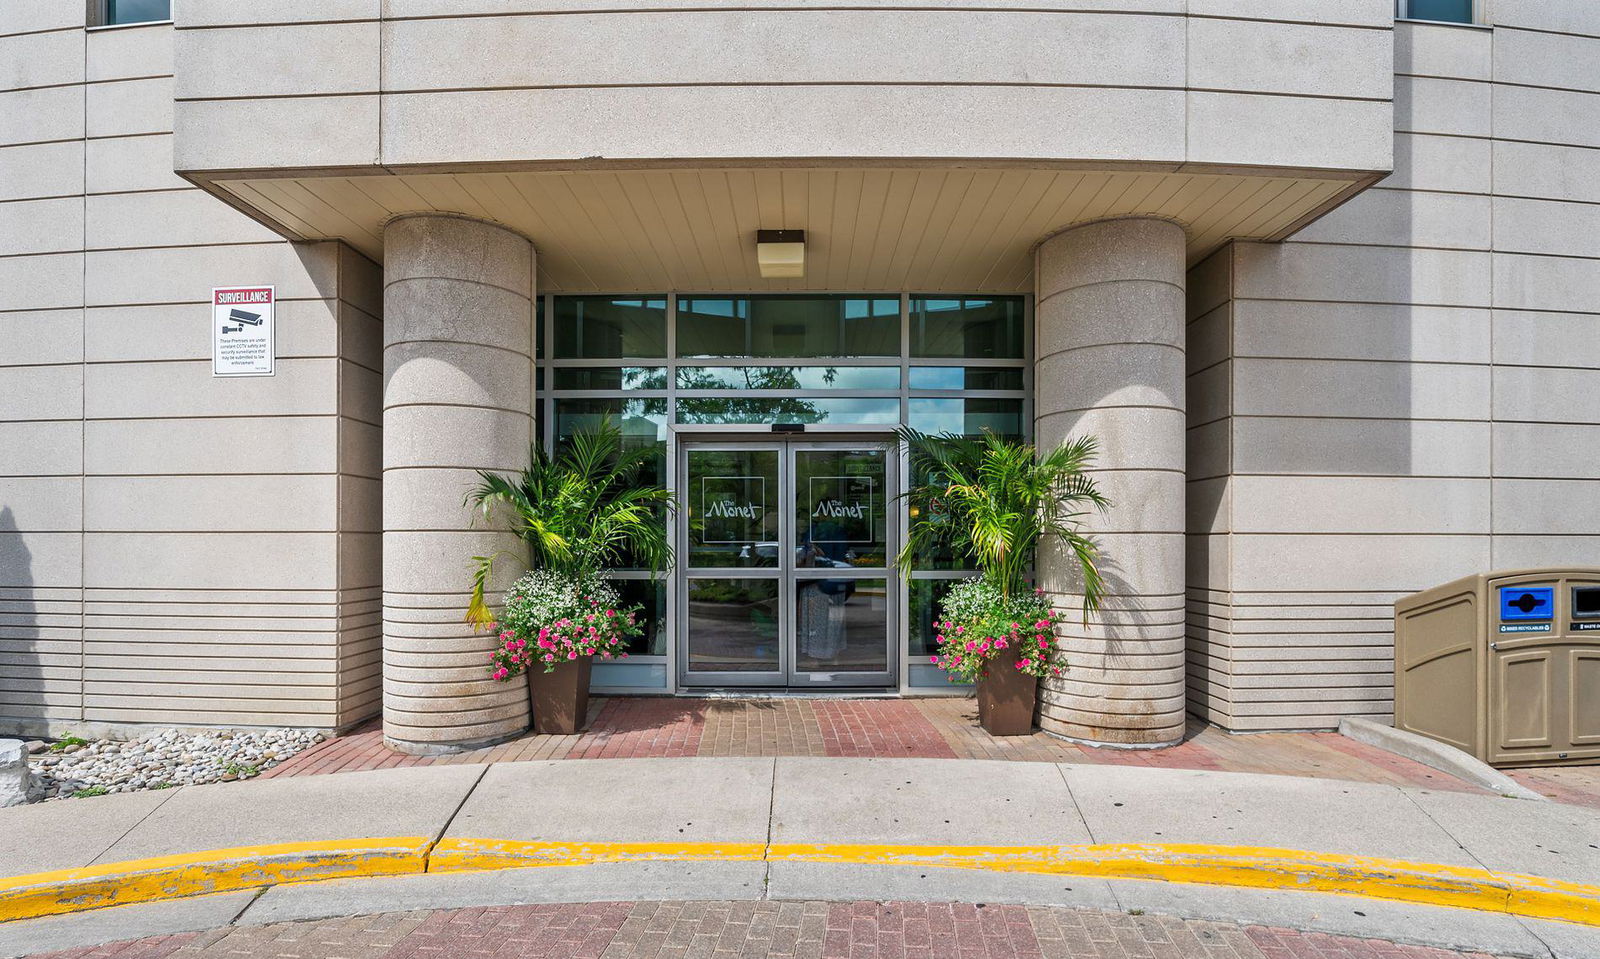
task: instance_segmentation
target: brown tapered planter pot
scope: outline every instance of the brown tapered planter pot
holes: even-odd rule
[[[979,718],[982,729],[994,736],[1018,736],[1031,734],[1037,698],[1038,681],[1036,677],[1020,671],[1015,667],[1020,649],[1015,645],[1003,650],[989,662],[986,675],[977,680],[977,693]]]
[[[538,734],[571,735],[581,731],[586,718],[593,657],[583,656],[576,659],[560,663],[550,672],[544,672],[541,664],[535,664],[528,674],[534,729]]]

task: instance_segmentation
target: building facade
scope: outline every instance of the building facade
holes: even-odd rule
[[[488,639],[463,622],[473,556],[511,546],[461,505],[476,469],[517,470],[530,447],[609,416],[679,495],[674,571],[615,574],[651,618],[629,661],[596,668],[597,690],[684,695],[726,688],[917,694],[949,690],[926,662],[932,604],[960,570],[936,555],[902,578],[890,563],[909,521],[894,504],[907,470],[893,428],[1101,440],[1097,476],[1116,508],[1092,521],[1111,573],[1104,613],[1058,637],[1068,673],[1043,685],[1040,724],[1058,735],[1136,746],[1175,742],[1190,714],[1232,730],[1324,727],[1392,712],[1392,601],[1414,590],[1491,567],[1600,564],[1600,4],[1582,0],[1106,0],[667,4],[534,0],[8,0],[0,10],[0,728],[30,733],[152,724],[347,727],[382,713],[390,743],[420,753],[491,741],[527,729],[526,691],[487,678]],[[756,241],[762,230],[804,231],[803,276],[763,276]],[[265,312],[217,291],[272,289],[264,354],[237,353]],[[1038,580],[1065,608],[1078,604],[1066,563],[1046,553]]]

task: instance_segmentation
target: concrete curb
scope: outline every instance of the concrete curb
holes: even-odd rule
[[[390,876],[428,872],[468,872],[625,862],[768,862],[885,865],[1157,881],[1242,888],[1327,893],[1414,904],[1467,909],[1600,927],[1600,887],[1484,869],[1260,847],[1190,844],[1100,844],[1065,846],[918,846],[914,845],[627,842],[552,842],[467,838],[388,837],[240,847],[41,873],[0,881],[0,921],[57,915],[108,906],[176,899],[238,890],[340,878]]]
[[[1440,770],[1467,782],[1495,792],[1505,797],[1537,801],[1549,801],[1547,797],[1522,785],[1503,773],[1460,750],[1424,736],[1392,727],[1367,718],[1345,718],[1340,721],[1339,733],[1349,738]]]

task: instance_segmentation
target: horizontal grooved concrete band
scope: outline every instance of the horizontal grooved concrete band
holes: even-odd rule
[[[433,843],[427,837],[405,836],[289,843],[221,849],[25,875],[0,880],[0,921],[64,914],[98,908],[329,879],[630,862],[797,862],[964,869],[1006,873],[1082,876],[1336,894],[1425,905],[1469,909],[1600,927],[1600,886],[1485,869],[1267,847],[1158,843],[1015,846],[974,846],[734,842],[572,842],[450,837]]]

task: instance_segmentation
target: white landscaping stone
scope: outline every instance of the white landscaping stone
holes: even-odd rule
[[[31,783],[31,773],[24,744],[21,740],[0,740],[0,808],[18,805],[28,802]]]
[[[109,792],[127,792],[249,778],[323,741],[326,735],[312,731],[291,729],[239,731],[223,730],[186,734],[169,729],[150,731],[129,742],[98,741],[82,745],[73,745],[32,757],[38,780],[34,787],[34,802],[69,798],[82,789],[102,789]]]

